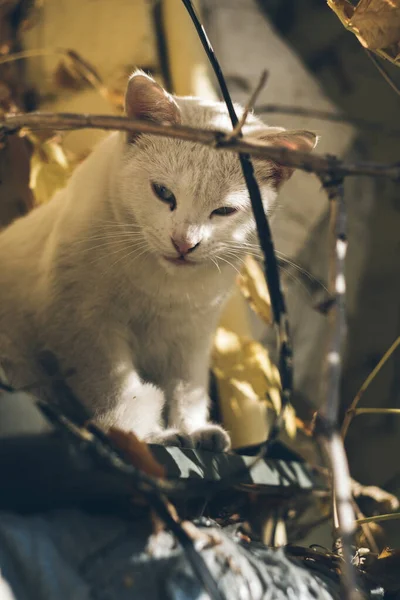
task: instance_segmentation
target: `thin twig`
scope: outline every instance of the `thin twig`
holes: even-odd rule
[[[346,412],[341,431],[342,438],[345,438],[352,419],[355,414],[355,410],[362,396],[387,361],[389,359],[400,344],[400,335],[393,343],[386,352],[376,366],[371,372],[361,386],[353,400],[351,405]]]
[[[51,49],[41,48],[43,49],[34,49],[22,51],[5,55],[0,57],[0,65],[9,63],[20,60],[31,58],[46,56],[51,56],[55,54],[63,53],[64,51],[60,49],[55,48]]]
[[[400,90],[390,75],[379,61],[375,55],[369,50],[365,49],[368,56],[374,65],[380,73],[385,80],[395,92],[400,97]]]
[[[362,408],[358,409],[355,409],[354,414],[354,416],[356,416],[364,414],[395,414],[400,415],[400,409],[390,408]]]
[[[194,142],[219,150],[244,153],[258,159],[271,160],[280,164],[321,175],[333,175],[340,177],[355,175],[362,175],[378,177],[384,176],[400,182],[400,163],[384,164],[368,162],[352,163],[343,161],[332,155],[323,155],[311,154],[277,146],[270,146],[266,142],[250,137],[231,139],[227,139],[228,133],[218,130],[207,130],[184,126],[177,126],[163,125],[142,120],[135,120],[120,116],[79,114],[75,113],[30,113],[17,115],[6,115],[0,121],[0,136],[14,133],[24,128],[32,130],[58,130],[89,129],[117,130],[155,135]]]
[[[348,123],[358,128],[379,133],[389,137],[400,137],[400,130],[379,122],[371,121],[359,117],[355,117],[326,111],[289,105],[273,104],[266,104],[254,107],[257,114],[279,114],[302,117],[325,121],[340,123]]]
[[[340,389],[342,365],[342,352],[346,329],[345,296],[346,291],[345,278],[345,260],[347,247],[346,228],[346,214],[344,200],[343,179],[322,179],[329,198],[329,265],[328,288],[330,297],[336,299],[328,311],[329,327],[329,335],[325,372],[323,383],[323,401],[316,424],[316,433],[321,444],[325,450],[331,467],[333,484],[333,513],[336,532],[336,543],[340,537],[344,559],[343,574],[344,596],[347,600],[360,596],[356,592],[356,578],[352,562],[351,548],[355,532],[353,504],[350,475],[343,443],[338,431],[338,417],[340,401]]]
[[[261,74],[259,81],[256,87],[251,95],[249,100],[245,106],[243,113],[235,127],[233,128],[232,132],[228,134],[228,139],[239,137],[241,133],[247,119],[249,112],[253,110],[256,101],[260,93],[265,86],[268,78],[268,71],[264,70]]]
[[[271,300],[271,306],[277,333],[279,358],[278,365],[281,382],[281,409],[258,457],[265,455],[270,444],[275,441],[283,424],[285,411],[290,401],[293,384],[292,352],[288,317],[285,300],[281,284],[278,264],[276,256],[269,222],[264,210],[261,193],[255,175],[254,168],[248,152],[239,150],[239,159],[243,175],[248,191],[264,261],[264,272]],[[193,6],[191,0],[182,0],[194,25],[207,56],[215,74],[234,129],[238,126],[238,120],[229,91],[218,60],[210,42]],[[239,128],[234,143],[242,142],[242,132]],[[259,87],[264,83],[262,77]]]
[[[361,596],[356,590],[357,583],[355,571],[352,565],[352,546],[354,542],[355,524],[355,520],[352,502],[351,483],[347,460],[342,440],[338,432],[327,430],[325,434],[323,432],[323,426],[320,426],[319,435],[321,444],[325,450],[329,460],[332,473],[332,479],[334,498],[334,516],[338,525],[337,534],[334,547],[338,548],[337,544],[340,539],[344,562],[343,568],[344,600],[359,600]]]
[[[379,548],[376,541],[371,528],[370,524],[364,522],[361,526],[363,533],[368,544],[370,550],[375,553],[379,554]],[[357,501],[353,497],[353,508],[356,518],[356,522],[364,518],[364,516],[359,507]]]
[[[109,100],[109,93],[100,76],[92,65],[88,61],[84,59],[74,50],[59,48],[43,48],[41,49],[34,49],[22,51],[0,57],[0,65],[9,63],[20,60],[45,56],[59,55],[73,63],[80,76],[103,96],[107,100]]]
[[[396,520],[400,519],[400,512],[396,512],[398,513],[392,513],[367,517],[360,519],[356,520],[356,524],[361,526],[362,525],[366,523],[370,523],[386,521],[391,520]]]

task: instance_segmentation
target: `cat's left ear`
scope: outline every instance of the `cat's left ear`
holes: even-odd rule
[[[267,130],[254,135],[258,139],[274,146],[280,146],[292,150],[296,150],[307,153],[312,151],[315,147],[318,141],[318,136],[312,132],[304,130],[291,130],[271,131]],[[276,188],[278,188],[286,181],[290,178],[294,171],[293,168],[280,165],[273,162],[272,172],[268,176],[273,181]]]
[[[134,119],[148,120],[153,122],[173,125],[180,124],[181,120],[181,114],[178,106],[173,97],[165,90],[153,79],[142,71],[136,71],[130,78],[128,84],[125,99],[125,111],[127,116]],[[132,142],[137,138],[138,134],[130,134],[128,140]]]

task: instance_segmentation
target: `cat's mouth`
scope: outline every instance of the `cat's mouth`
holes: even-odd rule
[[[179,266],[193,266],[196,264],[192,261],[190,261],[183,256],[175,257],[171,257],[163,255],[163,259],[174,265]]]

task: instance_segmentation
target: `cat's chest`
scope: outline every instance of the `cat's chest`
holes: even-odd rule
[[[199,347],[199,342],[207,333],[207,327],[203,319],[197,315],[181,309],[171,308],[171,310],[161,314],[148,310],[143,309],[140,314],[134,315],[130,320],[127,332],[130,347],[134,363],[142,378],[158,385],[164,385],[170,378],[180,378],[188,367],[188,363],[195,347]]]

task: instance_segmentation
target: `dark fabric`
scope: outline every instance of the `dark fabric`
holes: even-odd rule
[[[154,535],[147,521],[131,521],[110,517],[92,516],[76,511],[59,511],[35,516],[22,516],[9,513],[0,513],[0,572],[4,580],[1,584],[8,583],[16,600],[122,600],[134,598],[140,600],[184,600],[207,599],[206,594],[196,578],[181,548],[169,533],[164,532]],[[268,549],[259,544],[246,544],[232,531],[200,527],[202,534],[198,542],[199,548],[227,600],[256,600],[260,599],[279,600],[335,600],[340,597],[333,583],[327,584],[287,558],[283,550]]]

